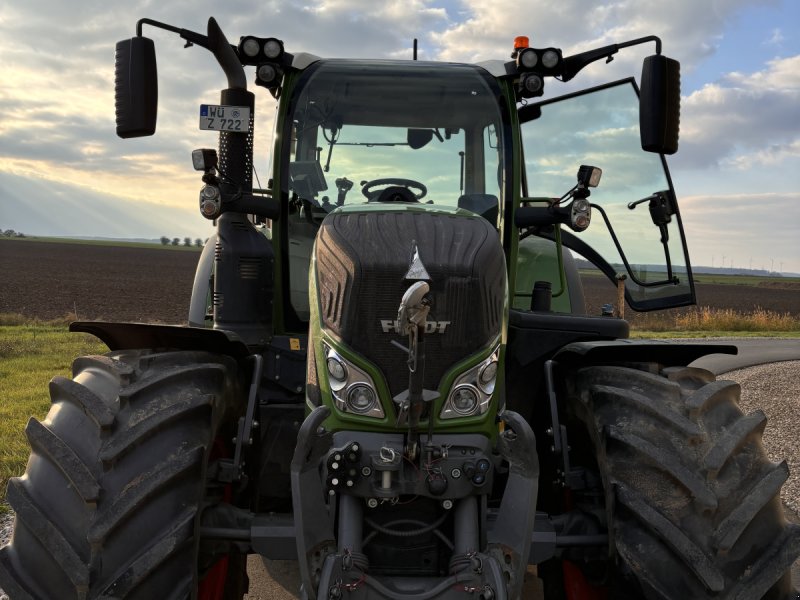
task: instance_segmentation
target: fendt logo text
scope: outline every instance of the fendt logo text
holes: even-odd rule
[[[436,333],[443,334],[450,323],[450,321],[427,321],[425,324],[425,334],[431,334]],[[399,320],[380,320],[381,326],[384,333],[388,333],[393,332],[400,333],[399,328]]]

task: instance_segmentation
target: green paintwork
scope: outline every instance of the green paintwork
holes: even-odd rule
[[[568,293],[557,293],[566,291],[562,268],[557,251],[557,246],[548,240],[533,236],[529,236],[520,242],[518,253],[516,287],[513,303],[513,308],[526,310],[530,309],[531,292],[536,281],[543,280],[551,282],[553,292],[551,308],[554,312],[565,313],[571,313],[571,307]]]
[[[318,384],[323,403],[331,409],[331,415],[325,422],[325,426],[329,431],[357,430],[396,432],[395,419],[396,412],[390,392],[380,369],[364,356],[355,352],[335,336],[324,330],[321,325],[316,280],[316,264],[312,257],[309,275],[310,313],[310,338],[313,342],[314,359],[317,367]],[[452,433],[482,433],[493,440],[498,431],[495,419],[498,408],[498,398],[502,398],[502,383],[504,376],[505,333],[507,324],[507,313],[506,309],[501,337],[481,351],[455,363],[443,378],[437,390],[441,396],[434,402],[433,410],[434,420],[434,431]],[[367,373],[373,380],[386,416],[382,419],[347,413],[338,409],[332,399],[323,349],[323,341],[335,349],[342,357]],[[490,408],[484,415],[443,420],[438,417],[456,378],[490,356],[497,344],[501,344],[496,388]],[[462,209],[442,207],[393,207],[364,205],[351,207],[342,207],[336,210],[347,212],[367,212],[405,209],[418,211],[460,215],[469,218],[479,218]],[[428,422],[426,418],[420,422],[420,431],[428,431]],[[307,412],[312,408],[307,400]]]
[[[331,431],[347,430],[396,431],[394,404],[382,373],[368,358],[355,352],[323,328],[319,316],[315,263],[312,257],[309,271],[310,315],[310,334],[322,402],[332,410],[324,426]],[[559,292],[559,259],[551,242],[531,237],[520,243],[518,230],[513,223],[513,213],[520,204],[522,193],[521,139],[513,90],[508,81],[499,81],[506,100],[505,110],[511,121],[512,149],[511,156],[512,182],[518,182],[505,187],[506,198],[500,223],[500,236],[504,241],[509,289],[529,294],[535,280],[545,279],[552,281],[555,293]],[[490,410],[483,415],[442,420],[438,417],[454,382],[460,375],[488,357],[499,342],[491,344],[479,352],[456,362],[443,378],[437,391],[440,395],[433,405],[434,431],[452,433],[481,433],[493,439],[499,431],[495,422],[499,399],[504,397],[505,359],[509,296],[501,332],[497,384]],[[338,409],[332,400],[322,342],[327,343],[343,357],[372,376],[386,416],[381,419],[346,413]],[[469,218],[480,218],[462,208],[421,204],[364,203],[348,204],[336,209],[336,213],[366,213],[396,211],[425,212]],[[281,193],[282,185],[280,178],[281,136],[277,136],[274,152],[274,193]],[[276,255],[280,256],[283,238],[287,235],[285,227],[278,226],[272,234]],[[553,309],[561,312],[570,312],[568,294],[561,293],[553,302]],[[276,325],[283,323],[283,296],[277,295],[274,306]],[[287,80],[282,96],[289,98],[299,75],[295,74]],[[282,103],[278,116],[277,132],[282,132],[287,107]],[[529,305],[531,299],[515,297],[513,303],[514,308]],[[276,278],[282,277],[284,260],[277,260],[276,265]],[[427,431],[428,421],[420,422],[420,431]]]

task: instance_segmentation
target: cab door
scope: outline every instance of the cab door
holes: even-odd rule
[[[572,250],[582,271],[592,270],[585,260],[616,284],[617,275],[625,274],[626,299],[631,307],[642,312],[695,304],[695,295],[688,252],[675,193],[664,156],[643,151],[640,144],[638,87],[631,78],[587,90],[519,107],[524,159],[522,197],[558,198],[575,185],[577,171],[582,164],[602,168],[600,186],[591,190],[592,216],[590,227],[579,234],[563,225],[561,235],[564,246]],[[552,237],[552,233],[540,232],[539,237]]]

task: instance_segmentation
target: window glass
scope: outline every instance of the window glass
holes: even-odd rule
[[[474,66],[400,62],[325,61],[309,69],[295,90],[289,119],[291,139],[288,149],[288,171],[282,179],[290,204],[289,224],[291,300],[299,317],[308,319],[307,273],[313,238],[323,218],[336,207],[379,201],[381,191],[390,185],[406,188],[414,196],[407,199],[423,207],[427,205],[460,207],[482,215],[499,227],[503,162],[500,89],[488,74]]]
[[[541,104],[541,116],[522,124],[528,197],[559,198],[576,184],[578,170],[581,165],[590,165],[603,169],[599,187],[591,189],[590,201],[601,209],[593,209],[591,225],[584,232],[574,233],[564,225],[563,230],[571,233],[594,250],[619,273],[626,273],[625,258],[630,266],[626,287],[634,301],[645,302],[690,295],[690,284],[687,274],[687,262],[682,243],[683,234],[678,215],[673,213],[662,229],[655,224],[647,200],[630,208],[631,204],[663,191],[674,198],[660,155],[641,150],[639,131],[638,96],[631,80]],[[605,213],[622,249],[620,253],[600,210]],[[667,283],[668,263],[676,280]],[[661,240],[665,232],[667,236],[668,258]]]

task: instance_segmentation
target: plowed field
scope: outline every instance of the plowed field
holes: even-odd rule
[[[200,251],[179,251],[154,247],[131,247],[68,243],[28,242],[0,239],[0,313],[17,313],[42,319],[75,318],[90,320],[97,319],[155,322],[182,324],[186,322],[195,268]],[[758,307],[775,312],[800,314],[800,287],[791,282],[764,282],[771,285],[728,285],[703,283],[701,275],[697,288],[698,305],[748,312]],[[601,277],[591,277],[584,280],[588,314],[599,314],[601,304],[616,302],[616,291],[613,285]],[[627,309],[626,316],[634,325],[643,318],[641,314]]]
[[[0,240],[0,313],[17,313],[42,319],[68,318],[86,320],[148,321],[181,324],[186,323],[195,267],[201,252],[164,249],[157,247],[132,247],[66,243],[32,242]]]

